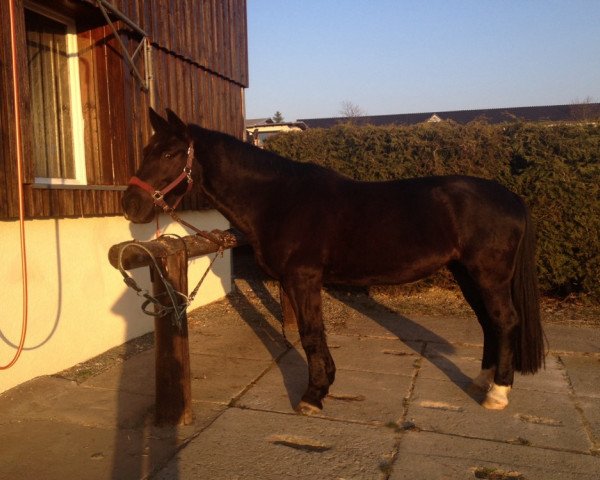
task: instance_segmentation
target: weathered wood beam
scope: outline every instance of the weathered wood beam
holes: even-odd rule
[[[128,241],[113,245],[109,250],[108,257],[112,267],[119,268],[119,256],[122,250],[122,263],[125,270],[152,265],[152,260],[142,248],[128,247],[132,244],[137,244],[143,246],[157,259],[169,257],[182,248],[182,241],[185,246],[189,258],[204,255],[219,251],[219,245],[198,235],[189,235],[183,237],[165,236],[149,241]],[[214,231],[210,233],[218,238],[229,248],[245,245],[247,241],[241,232],[234,229],[223,231]]]
[[[187,314],[183,311],[183,317],[177,320],[174,312],[155,319],[155,424],[160,425],[190,425],[193,421],[191,386],[191,374],[188,333]],[[158,259],[159,267],[166,279],[176,291],[187,295],[188,291],[187,272],[187,261],[185,253],[181,250],[165,258]],[[153,293],[156,298],[166,297],[167,292],[164,284],[155,273],[153,283]]]

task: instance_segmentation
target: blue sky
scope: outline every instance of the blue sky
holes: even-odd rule
[[[279,109],[287,121],[303,118],[339,116],[343,101],[352,102],[369,115],[537,105],[568,104],[588,98],[600,102],[600,0],[496,0],[416,0],[412,1],[396,0],[247,0],[250,80],[250,88],[246,92],[246,118],[270,117]]]

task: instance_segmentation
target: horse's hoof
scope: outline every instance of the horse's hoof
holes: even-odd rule
[[[295,411],[300,414],[308,416],[315,415],[321,413],[321,409],[318,407],[307,402],[303,400],[301,400],[295,408]]]
[[[508,398],[508,394],[512,388],[509,386],[505,386],[497,385],[494,383],[491,388],[486,395],[486,397],[482,404],[484,408],[492,410],[501,410],[505,408],[509,403]]]
[[[473,379],[470,386],[470,390],[488,392],[492,388],[495,369],[482,369],[478,376]]]

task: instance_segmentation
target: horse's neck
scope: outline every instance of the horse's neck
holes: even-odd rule
[[[255,159],[248,157],[258,154],[251,149],[245,150],[245,146],[234,143],[216,143],[206,154],[206,158],[200,161],[204,164],[201,181],[204,192],[210,199],[213,205],[235,225],[251,237],[255,233],[251,231],[259,218],[264,214],[268,204],[267,197],[274,194],[274,190],[281,187],[281,181],[271,172],[264,170],[257,170],[253,167]]]

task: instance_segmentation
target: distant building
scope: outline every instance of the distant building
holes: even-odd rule
[[[247,141],[259,147],[262,147],[266,138],[281,133],[287,133],[293,131],[301,131],[306,130],[307,126],[304,122],[300,121],[294,122],[284,122],[276,123],[270,118],[264,118],[260,119],[249,119],[245,120],[245,129]]]
[[[468,123],[475,120],[484,120],[490,123],[504,123],[516,120],[539,122],[543,121],[558,122],[571,122],[592,121],[600,118],[600,103],[577,103],[579,104],[486,109],[449,111],[386,115],[352,117],[354,118],[340,117],[305,119],[297,120],[310,128],[329,128],[338,124],[351,122],[356,125],[411,125],[430,122],[451,121],[462,124]]]

